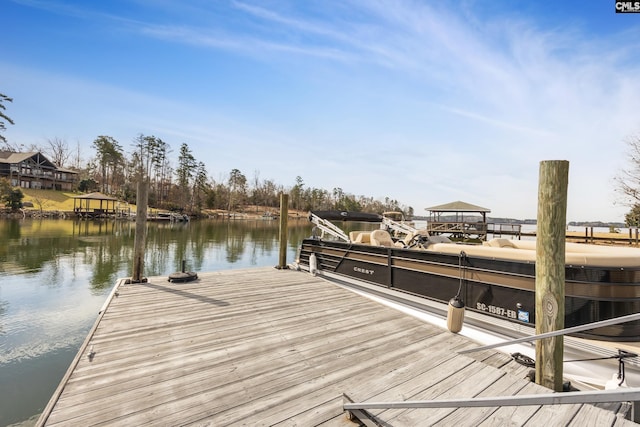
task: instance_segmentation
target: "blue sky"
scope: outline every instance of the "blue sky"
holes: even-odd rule
[[[423,215],[426,207],[459,200],[490,208],[494,217],[536,218],[539,164],[544,160],[570,161],[568,220],[622,221],[628,208],[616,198],[614,176],[627,165],[627,139],[640,136],[640,14],[615,14],[614,1],[486,1],[349,0],[339,1],[114,0],[102,2],[59,0],[5,0],[0,5],[5,41],[0,48],[0,92],[14,98],[5,111],[15,122],[4,134],[11,143],[44,145],[48,139],[61,138],[74,148],[79,144],[85,161],[92,154],[91,143],[99,135],[114,136],[127,151],[138,134],[155,135],[172,145],[174,158],[181,143],[187,143],[197,160],[204,162],[212,179],[222,180],[236,167],[251,181],[255,175],[291,187],[299,175],[307,186],[381,198],[392,197]]]

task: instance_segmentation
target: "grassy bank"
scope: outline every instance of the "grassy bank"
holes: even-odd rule
[[[25,189],[21,189],[24,195],[22,202],[28,204],[24,208],[25,210],[51,212],[73,212],[74,208],[74,197],[81,195],[79,193],[49,190]],[[241,215],[236,219],[254,219],[262,217],[262,213],[269,212],[276,215],[279,211],[279,207],[267,207],[248,205],[237,211],[231,213]],[[215,210],[204,210],[203,214],[212,216],[221,216],[228,215],[229,211],[217,209]],[[289,210],[289,216],[293,218],[306,218],[307,213],[302,211]],[[137,207],[133,204],[126,204],[126,202],[120,202],[122,206],[126,206],[134,213]],[[165,212],[162,209],[150,208],[156,211]]]
[[[77,193],[49,190],[26,189],[21,189],[24,195],[22,202],[28,205],[24,208],[28,210],[47,211],[60,211],[69,212],[74,210],[74,197],[80,194]],[[28,206],[30,202],[32,206]]]

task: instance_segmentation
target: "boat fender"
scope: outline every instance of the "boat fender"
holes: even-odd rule
[[[447,323],[447,327],[451,333],[457,333],[461,331],[463,324],[464,318],[464,314],[465,306],[463,301],[457,296],[450,300],[448,304]]]
[[[618,373],[614,373],[612,376],[611,380],[607,381],[605,384],[605,390],[609,390],[628,387],[628,386],[624,378],[621,379]]]
[[[317,258],[314,252],[310,256],[309,261],[309,266],[310,272],[314,277],[317,273]]]

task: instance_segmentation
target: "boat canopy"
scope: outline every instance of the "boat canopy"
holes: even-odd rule
[[[378,214],[372,213],[354,212],[346,211],[329,210],[325,211],[312,211],[310,215],[314,215],[322,219],[330,221],[344,221],[367,222],[378,222],[378,223],[382,221],[382,216]]]

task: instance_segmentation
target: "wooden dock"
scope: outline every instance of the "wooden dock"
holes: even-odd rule
[[[567,230],[565,236],[568,242],[597,244],[614,245],[625,245],[637,247],[640,246],[640,235],[638,228],[628,229],[627,232],[604,232],[594,231],[594,227],[584,227],[584,231],[571,231]],[[521,231],[520,228],[502,228],[496,227],[487,232],[493,237],[513,236],[518,239],[524,238],[536,238],[538,232],[534,231]]]
[[[501,353],[485,351],[472,357],[456,354],[457,350],[477,346],[473,342],[378,303],[318,277],[299,271],[260,268],[199,274],[199,280],[187,283],[169,283],[166,277],[150,278],[149,283],[129,284],[120,281],[40,420],[37,425],[127,425],[215,425],[357,426],[346,418],[343,408],[343,392],[356,401],[405,400],[547,393],[552,392],[525,379],[528,370]],[[372,411],[387,426],[446,425],[468,426],[485,425],[597,425],[618,426],[635,425],[618,413],[626,404],[590,405],[567,405],[434,409],[395,409]]]

